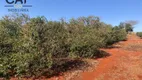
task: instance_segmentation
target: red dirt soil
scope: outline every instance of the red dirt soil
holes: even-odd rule
[[[138,51],[134,51],[133,48],[129,50],[125,49],[126,48],[131,44],[137,44],[142,45],[142,40],[136,36],[134,35],[129,35],[127,41],[123,41],[113,45],[115,46],[114,48],[106,49],[101,49],[104,51],[110,54],[111,55],[105,58],[101,58],[94,61],[98,61],[98,63],[97,67],[93,67],[93,70],[91,71],[87,71],[79,73],[78,76],[72,76],[74,77],[69,79],[62,77],[64,76],[55,77],[48,79],[42,79],[45,80],[142,80],[142,48]]]
[[[142,50],[138,52],[131,50],[129,50],[129,51],[122,48],[129,46],[131,44],[142,43],[142,40],[141,40],[136,36],[133,35],[128,37],[128,41],[121,42],[115,45],[116,46],[120,47],[120,48],[104,49],[103,50],[111,54],[111,56],[106,58],[100,59],[100,62],[97,68],[92,72],[86,72],[82,73],[82,80],[142,80],[142,53],[141,55]]]
[[[116,46],[116,48],[106,49],[101,49],[104,51],[108,53],[110,53],[111,56],[104,58],[98,59],[99,63],[96,68],[95,66],[94,69],[94,70],[90,72],[85,71],[80,74],[79,73],[79,77],[75,77],[71,80],[142,80],[142,47],[141,50],[137,51],[133,51],[133,49],[129,50],[128,50],[124,48],[127,47],[131,44],[131,45],[133,44],[137,44],[142,45],[142,40],[136,36],[134,35],[129,35],[127,41],[123,41],[116,44],[113,46]],[[53,78],[50,80],[66,80],[64,79],[60,77],[61,78]]]

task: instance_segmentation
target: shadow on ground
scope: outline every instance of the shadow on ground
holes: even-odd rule
[[[111,56],[110,54],[102,50],[100,50],[97,52],[98,53],[94,55],[93,59],[104,58]]]
[[[64,72],[71,71],[80,70],[85,71],[83,70],[87,69],[87,67],[91,66],[88,64],[89,63],[81,59],[59,59],[61,60],[56,60],[55,59],[56,63],[51,69],[51,71],[46,70],[48,71],[44,71],[43,75],[44,73],[44,77],[45,75],[47,79],[48,78],[55,76],[62,76]],[[110,54],[105,52],[106,51],[99,50],[101,51],[97,51],[99,52],[93,56],[95,57],[91,58],[92,59],[105,58],[109,56],[110,56]],[[48,73],[48,72],[52,72],[53,73]]]
[[[109,46],[104,49],[109,49],[118,48],[122,48],[118,46]]]
[[[45,75],[47,79],[48,78],[55,76],[60,76],[64,74],[62,73],[69,71],[80,70],[84,68],[89,66],[88,63],[80,59],[61,59],[63,60],[58,60],[54,66],[52,67],[50,71],[46,71],[42,74],[44,74],[44,77]],[[53,73],[48,73],[48,72],[52,72]]]

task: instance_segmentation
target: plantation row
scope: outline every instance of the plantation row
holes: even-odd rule
[[[98,53],[98,52],[100,48],[106,47],[109,45],[119,41],[126,40],[127,32],[122,25],[113,27],[113,26],[100,21],[101,20],[97,17],[92,16],[86,17],[82,17],[75,19],[71,19],[68,21],[64,21],[66,20],[62,19],[59,21],[49,21],[44,17],[30,18],[26,15],[24,14],[16,15],[11,15],[3,17],[0,21],[0,77],[21,76],[34,76],[32,75],[38,76],[43,74],[45,73],[42,72],[47,71],[49,76],[50,75],[54,72],[50,71],[54,64],[55,65],[59,65],[61,59],[66,59],[87,58],[94,58],[101,54]]]
[[[141,39],[142,37],[142,32],[137,32],[137,37],[138,35]]]

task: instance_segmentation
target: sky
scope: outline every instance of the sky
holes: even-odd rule
[[[113,26],[117,25],[121,22],[124,22],[130,20],[134,20],[138,21],[138,22],[137,26],[136,24],[134,30],[135,32],[142,31],[142,0],[27,0],[27,3],[25,4],[32,5],[32,7],[28,8],[29,10],[29,12],[24,13],[27,14],[31,17],[44,16],[49,20],[59,20],[60,18],[64,18],[68,20],[68,19],[72,18],[76,18],[82,16],[87,16],[91,15],[100,17],[101,21],[102,21],[106,23],[114,25]],[[5,15],[10,14],[12,13],[10,12],[8,12],[8,8],[4,7],[7,3],[6,4],[6,0],[1,0],[0,3],[0,18]],[[8,0],[11,1],[13,0]]]

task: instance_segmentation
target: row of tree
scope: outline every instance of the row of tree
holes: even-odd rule
[[[138,37],[142,38],[142,32],[137,32],[137,34],[136,32],[137,36],[140,36]]]
[[[119,41],[126,40],[127,38],[127,33],[128,31],[132,31],[132,24],[124,23],[114,27],[113,26],[100,21],[99,17],[90,16],[88,17],[80,17],[76,19],[73,18],[66,22],[63,18],[59,21],[49,21],[44,17],[28,18],[30,17],[24,14],[15,14],[13,15],[8,15],[3,17],[0,21],[0,77],[21,76],[33,76],[42,75],[46,72],[48,73],[47,75],[53,74],[52,68],[56,65],[60,65],[62,59],[90,58],[94,58],[101,54],[99,53],[99,49],[102,48]]]

